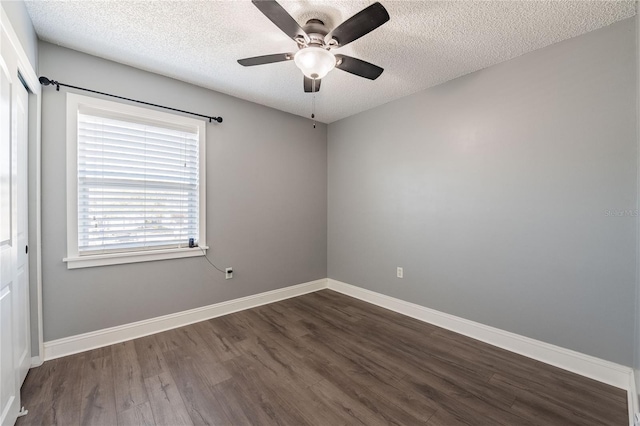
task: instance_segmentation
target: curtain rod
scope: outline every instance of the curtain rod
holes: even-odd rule
[[[84,88],[66,84],[41,76],[39,79],[40,83],[45,86],[51,85],[55,85],[58,92],[61,86],[72,88],[98,94],[112,97],[129,101],[151,106],[162,108],[174,111],[192,115],[208,119],[210,123],[213,121],[220,123],[223,121],[222,117],[214,117],[187,111],[169,107],[160,105],[138,100],[128,98],[106,93]]]

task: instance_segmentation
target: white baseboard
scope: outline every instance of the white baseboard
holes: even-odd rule
[[[411,317],[455,332],[525,356],[628,391],[632,372],[631,368],[547,343],[441,312],[335,280],[327,279],[327,288]]]
[[[42,365],[44,361],[43,360],[40,356],[35,356],[31,358],[31,368],[37,367]]]
[[[185,311],[109,328],[104,329],[50,341],[44,343],[44,359],[49,360],[118,343],[149,335],[247,309],[316,291],[327,287],[326,279],[318,280],[258,294]]]

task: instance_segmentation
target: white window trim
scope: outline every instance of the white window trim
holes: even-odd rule
[[[67,93],[66,147],[67,151],[67,255],[63,260],[70,269],[141,262],[201,256],[206,255],[206,177],[206,121],[139,107],[71,93]],[[199,247],[191,248],[187,247],[166,249],[134,251],[119,253],[84,255],[80,256],[78,248],[78,165],[77,152],[78,110],[83,107],[112,112],[117,115],[127,114],[140,119],[185,126],[197,127],[199,131],[199,235],[198,239]]]

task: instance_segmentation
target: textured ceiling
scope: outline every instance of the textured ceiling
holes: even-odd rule
[[[230,1],[25,1],[38,35],[41,39],[94,55],[178,79],[295,114],[309,117],[311,110],[311,94],[303,93],[302,74],[291,61],[245,68],[236,63],[237,58],[296,51],[296,45],[247,0]],[[380,0],[390,14],[390,21],[362,38],[334,52],[350,55],[381,66],[386,70],[376,81],[369,81],[336,69],[323,79],[321,90],[316,96],[317,120],[328,123],[565,39],[585,33],[635,15],[635,1],[443,1],[398,1]],[[284,8],[302,25],[310,18],[319,18],[332,28],[374,2],[354,0],[280,1]]]

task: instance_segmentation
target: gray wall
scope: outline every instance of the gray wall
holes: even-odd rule
[[[637,172],[635,22],[631,19],[534,52],[332,124],[328,128],[329,160],[328,277],[475,321],[629,366],[633,359],[636,251]],[[404,267],[404,279],[395,278],[396,266]]]
[[[68,270],[62,260],[66,253],[65,90],[57,92],[51,87],[44,89],[42,112],[43,297],[45,341],[194,308],[326,277],[327,161],[326,125],[319,125],[315,130],[309,120],[133,68],[42,42],[39,46],[40,74],[70,84],[201,113],[223,116],[223,124],[207,124],[207,239],[210,247],[209,256],[219,267],[233,266],[235,278],[227,280],[201,257],[73,270]]]
[[[38,70],[38,54],[37,47],[38,41],[36,33],[23,0],[2,0],[0,3],[2,8],[4,9],[11,22],[12,26],[22,45],[34,70]]]

